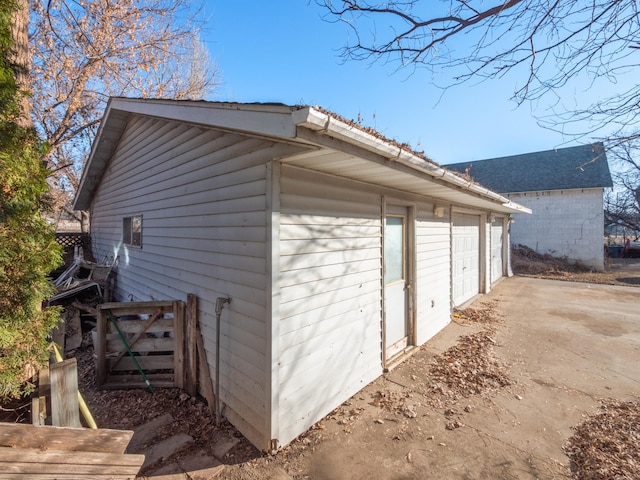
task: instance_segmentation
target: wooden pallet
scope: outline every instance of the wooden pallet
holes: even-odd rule
[[[165,301],[106,303],[98,306],[97,340],[94,346],[97,357],[97,386],[102,389],[147,388],[148,386],[138,368],[137,363],[144,372],[153,387],[173,387],[184,388],[185,374],[184,303],[179,300]],[[129,355],[123,342],[109,316],[114,318],[120,330],[125,337],[136,360]],[[137,319],[124,319],[133,316]]]

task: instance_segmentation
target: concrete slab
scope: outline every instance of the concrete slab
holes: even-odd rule
[[[147,445],[156,437],[158,429],[171,423],[175,419],[168,413],[167,413],[145,424],[138,427],[134,430],[134,434],[127,448],[127,453],[137,453],[144,447]]]
[[[145,454],[145,461],[142,468],[146,467],[153,464],[159,460],[170,456],[177,452],[181,448],[194,440],[190,435],[180,433],[159,442],[155,443],[147,448],[138,453]]]
[[[636,288],[513,277],[500,283],[487,295],[478,297],[470,307],[475,308],[489,301],[503,321],[496,327],[494,351],[496,358],[506,366],[512,385],[482,395],[465,398],[452,405],[456,415],[447,414],[447,404],[440,409],[424,405],[419,392],[430,385],[428,365],[431,358],[456,343],[458,336],[476,333],[483,325],[452,323],[400,366],[358,393],[347,408],[362,407],[360,413],[347,429],[334,419],[326,418],[321,433],[323,440],[313,444],[314,433],[310,435],[310,448],[297,458],[283,457],[283,463],[296,465],[295,471],[308,478],[339,480],[347,479],[385,480],[389,478],[427,478],[450,479],[488,478],[499,480],[553,478],[570,477],[569,460],[561,449],[573,432],[571,428],[598,411],[602,399],[637,400],[640,383],[640,289]],[[412,405],[417,405],[417,418],[406,418],[399,413],[375,406],[376,391],[395,391]],[[256,478],[265,478],[276,471],[271,464],[256,468]],[[445,428],[453,419],[459,422],[459,428]]]
[[[233,447],[239,443],[239,439],[234,437],[228,436],[224,436],[219,439],[213,447],[212,452],[215,457],[221,460],[223,460],[225,456]]]

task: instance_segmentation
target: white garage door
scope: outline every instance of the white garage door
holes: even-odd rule
[[[480,215],[454,213],[452,218],[453,262],[453,302],[455,306],[460,305],[479,293],[480,281]]]
[[[491,283],[493,283],[503,276],[503,246],[504,238],[503,217],[496,217],[491,224]]]

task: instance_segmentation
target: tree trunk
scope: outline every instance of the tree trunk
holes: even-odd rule
[[[16,77],[16,81],[18,88],[21,92],[20,106],[22,111],[18,121],[19,125],[30,129],[33,125],[30,115],[30,107],[28,94],[30,91],[30,87],[28,77],[30,62],[28,40],[28,29],[29,11],[28,0],[15,0],[16,9],[13,14],[11,30],[13,42],[13,54],[11,60],[17,66]]]

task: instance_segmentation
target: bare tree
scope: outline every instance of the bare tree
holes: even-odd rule
[[[555,95],[556,115],[542,119],[546,126],[566,131],[579,123],[582,130],[574,133],[579,136],[587,136],[606,128],[610,147],[640,138],[639,116],[640,83],[615,89],[616,81],[621,74],[636,71],[640,63],[640,18],[638,2],[634,0],[592,0],[588,2],[564,0],[449,0],[438,2],[414,0],[398,0],[378,2],[366,0],[321,0],[328,12],[328,18],[346,22],[353,34],[352,40],[344,47],[343,56],[347,59],[394,62],[401,68],[425,67],[436,73],[452,68],[452,85],[476,78],[488,79],[499,78],[512,71],[521,79],[512,96],[518,103]],[[561,103],[559,91],[577,77],[596,83],[608,80],[607,91],[613,92],[595,104],[568,108]]]
[[[610,161],[617,167],[614,176],[615,188],[605,196],[605,219],[607,223],[612,223],[626,227],[634,231],[640,231],[640,162],[638,155],[640,148],[637,141],[622,145],[610,151]]]
[[[217,85],[217,69],[199,42],[199,35],[203,24],[191,0],[48,0],[31,2],[30,44],[32,57],[31,76],[32,94],[31,98],[32,116],[37,130],[51,148],[43,155],[53,173],[52,180],[61,204],[66,204],[77,188],[83,164],[98,126],[107,99],[111,96],[123,96],[169,98],[206,98]]]

